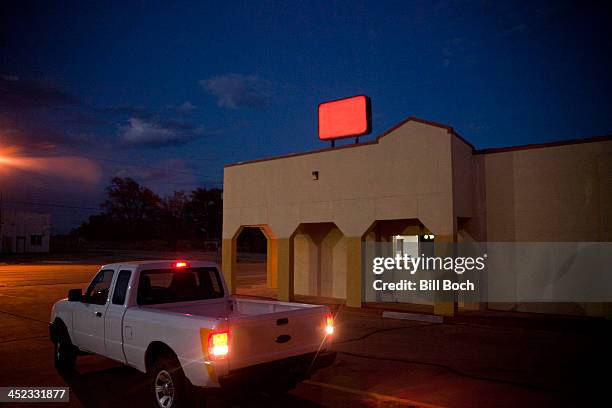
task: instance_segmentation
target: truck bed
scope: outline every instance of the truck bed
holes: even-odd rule
[[[175,313],[212,318],[227,318],[257,316],[268,314],[283,313],[289,313],[296,310],[313,310],[325,307],[317,305],[276,301],[233,298],[230,300],[224,299],[220,299],[214,302],[208,301],[203,302],[199,301],[192,302],[164,304],[145,306],[146,309],[153,309]]]
[[[221,319],[227,319],[230,331],[230,344],[229,369],[233,370],[248,366],[314,352],[326,346],[322,341],[325,336],[326,315],[328,310],[326,306],[274,301],[232,298],[211,302],[187,302],[180,304],[158,305],[149,305],[145,308],[191,316]]]

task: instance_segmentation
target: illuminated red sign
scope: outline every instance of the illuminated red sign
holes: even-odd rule
[[[359,136],[367,134],[371,132],[371,107],[370,98],[364,95],[360,95],[328,102],[321,103],[318,108],[318,135],[320,140],[331,140],[339,138]]]

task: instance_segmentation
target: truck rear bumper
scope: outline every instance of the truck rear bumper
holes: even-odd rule
[[[232,389],[240,387],[253,387],[268,386],[276,381],[284,382],[288,381],[299,382],[307,379],[315,372],[320,369],[330,366],[335,360],[337,353],[334,351],[324,351],[317,353],[311,353],[248,367],[236,370],[232,370],[225,376],[219,378],[219,382],[222,388],[227,389]]]

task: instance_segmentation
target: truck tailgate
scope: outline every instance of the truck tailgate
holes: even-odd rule
[[[229,369],[232,370],[316,351],[321,347],[325,337],[326,316],[328,311],[327,307],[323,306],[304,305],[304,307],[296,307],[264,314],[233,313],[229,321],[230,329],[230,344]],[[238,307],[244,312],[249,306],[246,302]]]

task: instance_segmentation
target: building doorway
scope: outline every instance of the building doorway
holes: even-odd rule
[[[26,251],[26,237],[22,236],[18,236],[17,238],[16,236],[16,253],[25,253]]]
[[[13,246],[12,237],[8,236],[4,236],[2,240],[2,252],[5,253],[12,253],[13,251]]]
[[[364,238],[367,257],[402,257],[406,256],[414,258],[431,253],[434,236],[430,230],[417,219],[399,219],[395,220],[377,220],[366,233]],[[403,310],[427,313],[433,313],[434,299],[429,295],[425,295],[419,291],[393,290],[374,290],[373,285],[375,279],[382,279],[386,282],[400,282],[407,277],[407,272],[403,270],[392,270],[386,272],[382,278],[371,273],[364,273],[364,297],[365,303],[375,307],[380,306],[399,307]],[[432,271],[419,270],[418,276],[429,280],[433,275]]]

